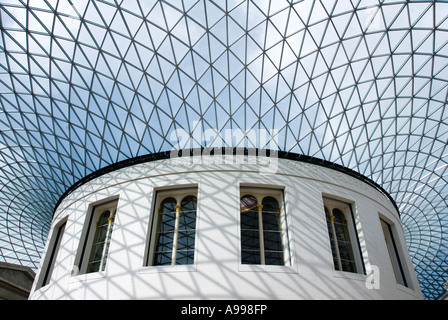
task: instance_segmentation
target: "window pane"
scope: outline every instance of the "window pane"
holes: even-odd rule
[[[175,229],[176,210],[175,208],[177,203],[175,199],[173,198],[167,198],[161,203],[160,210],[160,220],[161,218],[160,225],[160,231],[171,231]]]
[[[196,225],[196,212],[190,212],[188,213],[180,212],[179,217],[179,230],[194,230]]]
[[[264,250],[265,264],[270,265],[284,265],[284,260],[283,245],[281,228],[280,217],[280,210],[278,201],[272,197],[265,197],[262,202],[263,237],[264,241]]]
[[[240,201],[240,209],[242,213],[250,210],[254,210],[257,211],[257,204],[258,204],[257,200],[254,196],[250,195],[246,195],[242,197]]]
[[[279,212],[279,206],[278,202],[275,198],[268,196],[269,197],[265,197],[262,202],[263,208],[263,212]]]
[[[161,222],[160,220],[160,232],[173,232],[175,228],[175,224],[176,214],[174,213],[164,213],[160,215]]]
[[[163,200],[160,206],[159,215],[158,229],[156,235],[157,240],[155,249],[154,260],[153,265],[171,265],[172,255],[174,234],[176,218],[176,210],[175,208],[177,203],[174,198],[168,198]]]
[[[340,209],[337,208],[333,209],[334,221],[334,225],[336,233],[337,241],[342,268],[343,271],[356,272],[356,267],[353,250],[349,233],[348,227],[344,213]]]
[[[160,210],[161,213],[175,213],[176,211],[176,209],[175,208],[177,203],[175,199],[173,198],[167,198],[161,203]]]
[[[343,271],[356,272],[356,267],[353,254],[352,246],[350,242],[343,242],[339,241],[338,244],[341,262]]]
[[[240,207],[241,213],[240,217],[241,231],[241,258],[243,264],[261,264],[260,251],[260,241],[259,224],[258,217],[257,200],[254,196],[250,195],[246,195],[241,198],[240,203]]]
[[[176,264],[179,265],[193,264],[194,262],[194,252],[193,250],[189,250],[187,251],[177,251],[176,258]]]
[[[113,218],[110,211],[106,209],[99,217],[96,226],[95,234],[91,249],[87,272],[91,272],[104,271],[107,259],[110,242],[111,237],[113,228],[113,220],[109,221],[109,219]]]
[[[345,215],[344,214],[340,209],[336,208],[332,210],[332,212],[334,216],[334,223],[338,224],[342,224],[345,225],[346,223]]]
[[[155,258],[154,265],[171,265],[172,252],[156,252]]]
[[[108,224],[104,225],[102,225],[97,227],[96,230],[95,238],[93,243],[95,244],[101,242],[105,242],[106,236],[107,236]]]
[[[284,262],[283,251],[265,251],[265,264],[268,265],[284,265]]]
[[[41,286],[44,286],[48,284],[50,280],[53,270],[55,263],[56,258],[58,253],[61,242],[62,236],[65,230],[66,222],[64,222],[61,226],[57,228],[54,233],[53,238],[56,237],[53,247],[49,262],[46,269],[44,276],[44,278]]]
[[[262,214],[263,226],[263,230],[265,231],[269,230],[274,231],[280,231],[280,218],[279,205],[276,199],[275,199],[271,197],[265,197],[262,202],[263,207],[262,208],[263,216]]]
[[[179,214],[179,230],[194,230],[196,226],[196,206],[197,202],[196,197],[192,196],[186,196],[188,197],[184,198],[181,204],[181,210]],[[193,232],[193,236],[194,238],[194,234]]]
[[[182,211],[186,212],[191,211],[192,211],[196,212],[197,200],[198,199],[194,196],[188,196],[184,198],[181,203]]]
[[[179,231],[178,238],[177,249],[178,251],[185,250],[194,250],[195,240],[195,232],[194,230],[192,231]]]
[[[241,248],[244,250],[250,250],[254,251],[255,250],[259,251],[260,245],[260,238],[259,231],[257,230],[242,230],[241,235]]]
[[[397,249],[395,243],[392,230],[392,226],[383,220],[381,219],[381,225],[383,230],[384,236],[388,251],[391,262],[397,282],[402,285],[407,286],[407,282]]]
[[[267,250],[282,251],[283,249],[281,236],[281,232],[265,231],[263,232],[264,242],[264,249]]]
[[[172,251],[173,245],[174,232],[162,232],[158,234],[158,241],[156,249],[156,251],[161,252]]]
[[[100,226],[106,225],[108,224],[108,220],[110,216],[110,212],[109,210],[105,210],[107,211],[103,212],[99,218],[98,223],[97,225]]]
[[[260,239],[259,222],[257,204],[258,204],[257,200],[254,196],[250,195],[246,195],[241,198],[240,202],[241,216],[240,214],[241,232],[241,244],[242,264],[257,264],[261,263],[260,252]]]
[[[250,251],[242,250],[242,264],[261,264],[260,255],[260,251]]]
[[[252,211],[248,211],[242,212],[241,217],[241,228],[243,229],[258,230],[259,228],[258,211],[250,210]]]
[[[181,210],[179,214],[178,240],[177,244],[176,261],[176,265],[194,264],[195,233],[196,234],[195,227],[196,229],[196,216],[197,198],[191,195],[184,198],[181,203]]]
[[[264,207],[263,208],[263,213],[262,217],[263,223],[263,230],[267,230],[278,231],[280,230],[280,223],[279,219],[280,219],[279,213],[265,212]]]
[[[95,272],[99,271],[101,262],[99,261],[95,262],[93,262],[89,264],[88,268],[87,273],[94,272]]]
[[[343,270],[344,271],[356,273],[356,266],[354,261],[352,260],[346,260],[341,257],[341,262]]]
[[[92,247],[91,256],[91,262],[96,261],[100,261],[102,256],[104,246],[104,242],[100,243],[98,243],[93,245]]]
[[[335,270],[339,270],[339,262],[338,264],[339,259],[337,254],[336,243],[334,237],[333,228],[331,220],[331,216],[329,211],[327,207],[325,207],[325,212],[327,221],[327,225],[329,236],[332,253],[334,265]]]

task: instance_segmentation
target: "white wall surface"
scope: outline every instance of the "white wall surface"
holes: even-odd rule
[[[265,175],[266,168],[253,158],[231,156],[225,162],[216,157],[203,157],[161,160],[125,168],[105,175],[81,186],[63,200],[56,212],[52,226],[67,218],[67,224],[49,285],[35,290],[40,275],[38,271],[30,299],[423,299],[406,247],[398,216],[393,206],[384,195],[359,180],[328,168],[290,160],[278,159],[278,166]],[[292,266],[268,266],[240,265],[240,252],[239,191],[241,183],[283,188],[292,259]],[[180,185],[198,185],[198,200],[195,263],[191,265],[171,266],[143,266],[147,248],[149,223],[156,189]],[[367,275],[336,271],[334,269],[323,204],[323,194],[352,203]],[[104,272],[77,275],[75,265],[87,213],[91,205],[117,195],[119,200],[106,268]],[[396,283],[379,220],[380,214],[399,230],[397,241],[408,277],[409,289]],[[375,277],[380,285],[370,289],[366,285],[372,278],[368,273],[377,267]],[[41,262],[45,268],[45,254]],[[52,246],[51,241],[47,241],[47,248]],[[52,229],[48,235],[52,239]]]

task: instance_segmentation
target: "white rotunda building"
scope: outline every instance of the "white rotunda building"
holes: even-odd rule
[[[294,154],[246,149],[214,150],[199,149],[182,156],[164,153],[124,161],[88,176],[70,189],[57,205],[40,267],[30,295],[30,299],[423,299],[406,245],[397,208],[390,196],[379,186],[356,172],[328,162]]]

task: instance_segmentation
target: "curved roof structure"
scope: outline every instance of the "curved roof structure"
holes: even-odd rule
[[[150,0],[1,0],[0,8],[0,260],[35,267],[39,264],[55,204],[69,187],[92,172],[129,158],[171,150],[180,142],[181,132],[197,137],[196,132],[216,132],[215,139],[198,138],[189,147],[222,145],[224,131],[266,130],[272,133],[279,150],[317,158],[350,168],[381,185],[394,199],[400,210],[408,247],[425,297],[432,300],[441,294],[447,277],[448,229],[447,187],[448,159],[448,5],[447,1],[325,0],[226,0]],[[231,147],[266,147],[258,141],[231,139]]]

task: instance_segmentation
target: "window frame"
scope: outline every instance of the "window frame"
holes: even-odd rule
[[[198,218],[199,205],[198,192],[198,186],[189,186],[185,187],[178,186],[168,189],[154,190],[154,204],[151,211],[151,222],[149,228],[147,244],[145,251],[144,263],[143,267],[146,268],[188,268],[196,265],[197,250]],[[164,200],[170,198],[174,198],[176,201],[176,208],[178,205],[180,209],[176,211],[176,218],[175,225],[178,226],[179,220],[179,215],[181,211],[180,204],[187,196],[194,196],[196,199],[196,213],[194,235],[193,264],[176,264],[177,251],[173,248],[172,256],[170,265],[159,265],[155,264],[155,255],[158,242],[158,236],[160,224],[160,207]],[[174,232],[177,233],[176,239],[180,230],[176,228]]]
[[[41,269],[41,273],[40,273],[38,282],[36,287],[39,289],[44,287],[50,284],[53,273],[56,260],[60,251],[60,247],[67,225],[68,217],[66,217],[63,219],[54,226],[52,235],[50,239],[51,239],[49,243],[49,248],[51,248],[51,253],[45,257],[44,265]],[[47,249],[48,253],[50,249]]]
[[[112,239],[113,229],[111,231],[110,224],[108,227],[108,233],[106,236],[106,244],[108,253],[106,257],[102,255],[104,267],[102,271],[100,266],[100,269],[96,271],[87,271],[90,264],[92,250],[97,228],[96,224],[101,216],[105,211],[110,210],[111,212],[108,219],[112,219],[112,224],[114,224],[117,216],[119,201],[119,197],[114,197],[114,198],[103,200],[90,205],[90,209],[86,219],[86,223],[88,220],[88,226],[84,225],[84,233],[82,244],[78,258],[77,258],[74,270],[77,270],[73,276],[100,273],[104,272],[107,265]]]
[[[284,188],[277,187],[249,186],[241,185],[239,189],[238,206],[239,246],[239,261],[240,271],[246,271],[246,268],[251,271],[255,268],[264,268],[268,269],[275,268],[275,269],[282,268],[288,268],[292,267],[292,259],[290,238],[286,212],[285,207],[285,195]],[[283,258],[283,265],[277,265],[265,264],[262,258],[264,255],[263,244],[260,242],[260,264],[243,263],[242,258],[242,252],[241,215],[240,203],[242,198],[247,195],[254,196],[257,200],[257,207],[262,204],[263,200],[267,197],[273,197],[279,203],[280,211],[280,228],[282,244]],[[263,233],[262,222],[262,208],[260,212],[258,209],[259,233]]]
[[[359,237],[359,231],[357,230],[354,209],[355,204],[352,201],[337,199],[327,195],[323,195],[323,202],[324,216],[326,224],[327,234],[332,260],[333,271],[342,272],[346,274],[353,274],[366,275],[366,268],[363,253],[362,255],[361,244]],[[334,253],[330,238],[330,232],[333,233],[333,237],[337,240],[336,232],[334,226],[334,221],[331,221],[331,231],[328,227],[328,220],[325,211],[327,208],[331,215],[334,209],[338,209],[343,213],[346,224],[346,231],[348,232],[354,264],[356,269],[355,271],[343,270],[340,256],[337,252],[338,268],[336,268],[334,261]],[[338,249],[337,242],[335,247]]]
[[[382,229],[386,246],[387,248],[389,259],[397,284],[407,288],[412,289],[409,279],[406,267],[403,260],[401,251],[400,249],[401,247],[396,236],[396,225],[385,217],[381,215],[379,217],[381,229]],[[387,235],[385,232],[385,228],[387,228]],[[391,241],[389,243],[386,238],[387,238]]]

